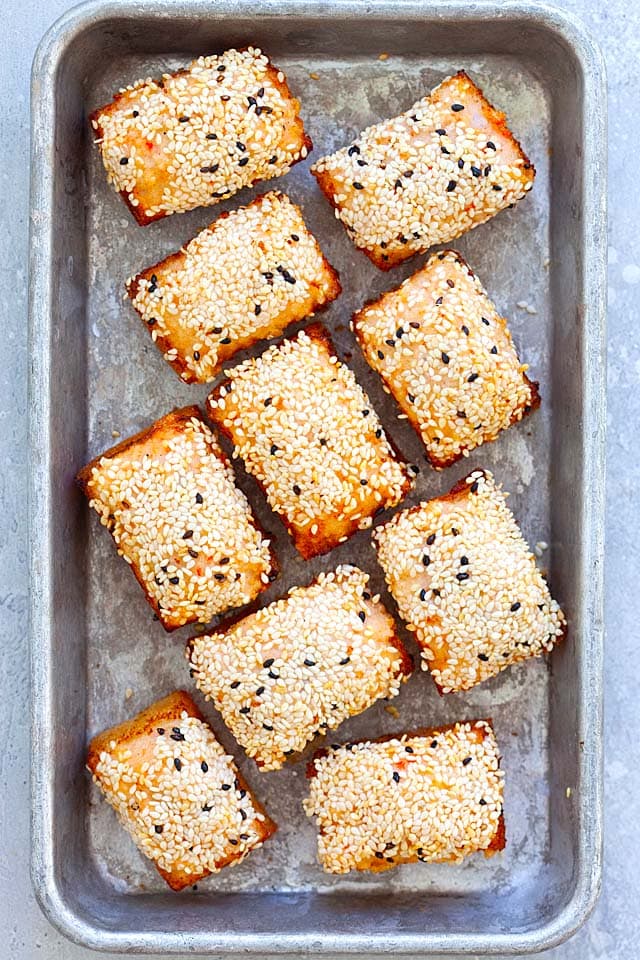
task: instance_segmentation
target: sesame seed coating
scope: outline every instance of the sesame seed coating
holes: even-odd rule
[[[290,93],[284,76],[259,49],[250,47],[244,50],[229,50],[219,56],[199,57],[186,69],[163,75],[162,80],[142,79],[120,91],[111,103],[95,111],[90,118],[100,148],[108,179],[125,200],[139,223],[145,224],[169,214],[215,204],[251,184],[285,174],[293,164],[306,157],[312,145],[299,116],[299,103]]]
[[[457,251],[449,250],[432,255],[424,266],[396,289],[386,293],[354,315],[352,327],[370,366],[377,371],[423,441],[431,464],[437,468],[448,466],[484,442],[494,440],[501,431],[539,405],[538,385],[526,377],[527,365],[520,363],[505,319],[501,317],[479,281]]]
[[[503,783],[497,743],[490,722],[478,720],[387,739],[348,744],[320,752],[309,765],[310,793],[303,802],[306,813],[318,819],[318,856],[325,871],[342,875],[352,870],[386,870],[400,863],[458,861],[481,849],[488,856],[505,846],[502,815]]]
[[[368,524],[378,510],[397,504],[406,495],[413,482],[404,462],[400,462],[383,432],[378,417],[350,369],[338,360],[325,328],[314,323],[299,334],[267,349],[258,359],[250,359],[227,372],[228,379],[214,390],[208,400],[208,411],[219,427],[234,442],[234,455],[242,458],[246,468],[259,482],[273,510],[281,514],[299,552],[306,559],[329,550]]]
[[[496,110],[463,71],[447,79],[402,115],[367,128],[353,144],[315,162],[311,171],[354,242],[380,269],[387,269],[436,244],[449,242],[522,198],[532,185],[535,171],[506,125],[504,114]]]
[[[195,406],[176,411],[160,419],[148,429],[113,448],[81,470],[78,479],[92,506],[113,537],[119,553],[130,565],[165,628],[170,630],[191,622],[208,622],[217,614],[252,601],[268,584],[276,569],[269,543],[258,529],[246,497],[235,485],[233,471],[221,448]]]
[[[345,719],[360,713],[380,698],[396,696],[413,665],[396,634],[393,620],[379,600],[367,592],[368,575],[353,566],[340,566],[333,572],[322,574],[309,586],[292,588],[286,597],[212,634],[194,637],[188,644],[187,654],[197,686],[213,702],[234,736],[263,771],[282,767],[289,755],[300,751],[318,734],[337,727]]]
[[[375,530],[373,538],[388,586],[410,631],[414,632],[422,651],[422,668],[430,671],[441,693],[464,690],[495,675],[508,666],[551,650],[566,629],[566,618],[551,595],[500,489],[489,472],[477,470],[454,486],[448,494],[401,512]]]
[[[275,826],[251,794],[239,774],[232,757],[227,755],[189,697],[180,691],[150,706],[132,720],[99,734],[90,744],[87,764],[100,788],[141,852],[153,861],[170,888],[178,890],[241,860],[274,832]]]
[[[271,192],[236,210],[222,216],[202,231],[181,250],[127,281],[128,294],[156,344],[181,378],[188,382],[205,382],[214,378],[223,363],[235,353],[263,339],[279,336],[288,324],[301,320],[337,297],[341,291],[337,275],[325,259],[316,240],[307,228],[299,208],[282,193]]]

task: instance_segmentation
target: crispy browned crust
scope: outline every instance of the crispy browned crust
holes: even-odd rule
[[[299,528],[289,522],[288,518],[279,512],[278,516],[292,539],[297,550],[305,560],[328,553],[338,544],[343,536],[349,538],[359,531],[359,520],[345,521],[339,529],[339,535],[326,529],[332,518],[316,517],[318,532],[314,535],[308,530]],[[321,322],[313,322],[290,339],[297,340],[302,333],[306,334],[310,339],[325,346],[330,356],[339,357],[329,333]],[[218,429],[233,443],[233,434],[225,425],[223,420],[211,406],[211,402],[219,399],[222,389],[232,390],[231,382],[227,379],[219,383],[209,394],[206,404],[208,416],[215,422]],[[402,489],[402,499],[410,491],[412,483],[408,470],[408,463],[395,444],[391,442],[385,432],[386,439],[396,455],[397,461],[403,469],[405,478]],[[388,505],[383,502],[370,516],[374,517],[387,509]],[[267,496],[266,486],[259,478],[254,477],[263,494]]]
[[[401,675],[407,678],[414,672],[414,660],[397,633],[395,620],[388,614],[393,624],[393,633],[386,639],[400,653],[401,663],[393,676],[397,677]],[[226,634],[230,629],[241,621],[254,614],[261,608],[257,599],[246,609],[239,613],[224,617],[216,626],[212,632]],[[303,749],[287,756],[285,763],[295,763],[308,756],[313,749],[313,744],[326,735],[319,735],[308,742]],[[195,642],[200,636],[192,636],[186,641],[185,650],[187,660],[191,665],[191,654]],[[306,586],[310,587],[317,584],[319,577],[315,576]],[[274,603],[287,598],[288,592],[270,602]],[[264,764],[258,759],[253,760],[259,768]]]
[[[285,76],[281,82],[278,78],[279,69],[269,62],[267,69],[267,74],[272,83],[277,87],[284,97],[295,103],[296,116],[295,121],[302,134],[303,142],[308,154],[313,150],[313,144],[311,138],[304,129],[303,122],[299,112],[301,103],[292,95]],[[96,109],[90,114],[88,120],[93,138],[102,139],[105,131],[99,121],[100,114],[110,114],[116,112],[119,106],[119,102],[127,96],[127,92],[114,94],[112,102]],[[140,205],[135,207],[130,201],[126,191],[117,191],[139,225],[144,226],[170,215],[169,211],[161,212],[148,216]],[[190,73],[189,68],[182,68],[171,74],[172,78]],[[251,187],[260,182],[260,178],[256,178],[246,187]],[[291,162],[290,166],[294,166],[305,158],[301,158]],[[237,51],[242,52],[246,51],[248,47],[239,47]]]
[[[494,126],[497,132],[512,144],[514,148],[519,154],[524,163],[524,181],[533,181],[536,173],[535,168],[524,151],[520,143],[508,127],[505,113],[497,109],[489,102],[480,88],[468,75],[465,70],[460,70],[449,79],[468,85],[469,92],[477,96],[481,102],[483,113],[488,123]],[[357,249],[364,253],[374,265],[383,271],[387,271],[398,265],[419,255],[419,250],[404,256],[401,250],[392,250],[385,255],[387,259],[383,261],[381,251],[377,248],[372,250],[359,245],[347,229],[347,233]],[[337,191],[334,179],[327,171],[318,172],[312,169],[311,172],[329,203],[335,209],[339,209],[339,205],[333,199]]]
[[[281,336],[289,326],[304,318],[308,313],[304,312],[283,324],[273,321],[256,329],[253,335],[226,345],[220,345],[217,365],[208,380],[213,380],[226,362],[232,358],[240,351],[251,347],[263,340]],[[149,280],[154,273],[161,271],[165,273],[174,268],[181,268],[186,258],[186,253],[181,249],[142,271],[125,283],[127,293],[147,332],[151,334],[152,330],[134,303],[142,279]],[[318,300],[313,307],[313,313],[324,310],[341,294],[342,288],[338,271],[329,263],[323,251],[319,248],[326,277],[330,282],[330,289],[326,297]],[[167,361],[185,383],[208,382],[198,380],[179,354],[175,359]],[[155,344],[163,355],[175,345],[170,337],[158,335]],[[231,211],[225,211],[205,229],[213,229],[220,221],[229,217]],[[249,206],[262,204],[266,195],[262,194],[253,200]],[[299,206],[290,201],[303,220],[303,215]]]
[[[77,473],[76,482],[87,498],[91,499],[91,477],[93,468],[99,468],[101,460],[106,457],[110,459],[135,446],[150,440],[158,433],[164,433],[167,428],[179,431],[184,424],[195,418],[206,424],[205,418],[197,405],[191,405],[183,408],[175,409],[141,431],[113,446],[95,458]],[[181,623],[173,623],[159,607],[158,603],[151,594],[136,564],[132,563],[128,565],[142,589],[146,599],[166,632],[170,633],[198,620],[195,617]],[[265,584],[261,581],[259,593],[263,592],[277,576],[280,570],[278,560],[270,541],[269,548],[270,564],[269,575],[269,583]],[[271,536],[264,530],[251,510],[247,521],[266,539],[272,540]],[[217,454],[222,463],[232,468],[230,460],[221,447]]]
[[[136,716],[95,736],[89,744],[87,755],[87,768],[95,775],[101,751],[109,751],[109,743],[114,740],[118,745],[133,741],[140,737],[154,735],[154,729],[161,722],[168,726],[172,721],[179,720],[183,711],[205,723],[206,720],[190,696],[184,691],[178,690],[151,705]],[[188,874],[181,870],[167,871],[154,864],[162,877],[172,889],[178,891],[199,881],[210,875],[210,871]],[[260,822],[260,841],[264,842],[276,831],[277,826],[254,796],[240,772],[236,771],[240,788],[246,790],[251,796],[253,805],[256,811],[264,815],[265,820]],[[232,855],[215,863],[219,870],[242,857]]]
[[[360,325],[366,310],[373,305],[383,306],[387,298],[397,293],[403,282],[385,292],[379,297],[370,299],[357,311],[351,317],[351,328],[365,358],[368,362],[366,343],[360,329]],[[530,391],[530,401],[523,407],[513,411],[508,424],[503,429],[519,422],[531,413],[539,408],[541,401],[538,382],[530,379],[524,372],[523,378]],[[388,389],[392,397],[405,414],[415,431],[420,435],[420,422],[411,404],[402,403],[396,399],[390,378],[381,371],[372,367]],[[445,469],[464,457],[464,451],[445,457],[439,458],[425,448],[425,457],[432,467],[437,470]],[[475,274],[458,251],[452,248],[446,248],[439,252],[446,255],[452,254],[466,267],[470,275],[475,278]]]
[[[441,502],[453,502],[466,499],[475,495],[470,489],[472,485],[467,483],[467,477],[472,474],[468,474],[456,482],[449,491],[434,498]],[[554,647],[565,641],[568,633],[568,626],[565,622],[562,627],[562,632],[555,640]],[[430,671],[430,675],[438,692],[441,697],[447,696],[442,685],[435,678]],[[407,514],[414,514],[420,511],[422,506],[420,503],[404,511]],[[480,468],[476,468],[473,473],[480,474],[486,478],[487,472]],[[372,535],[375,543],[376,537],[375,530]],[[417,641],[420,647],[422,650],[422,645]],[[454,690],[450,693],[460,692]]]
[[[401,733],[387,734],[371,740],[347,741],[342,746],[361,743],[382,743],[403,737],[431,737],[451,730],[459,723],[470,723],[481,737],[481,743],[485,738],[487,733],[485,728],[475,726],[481,722],[487,724],[495,736],[492,717],[471,720],[459,721],[434,727],[419,728]],[[483,852],[487,858],[506,848],[506,832],[503,810],[500,815],[496,831],[489,846]],[[381,872],[403,863],[419,862],[419,858],[416,854],[410,858],[390,864],[373,857],[368,860],[364,861],[355,868],[358,871]],[[317,775],[316,760],[328,756],[330,752],[326,747],[316,751],[306,767],[306,779],[312,779]]]

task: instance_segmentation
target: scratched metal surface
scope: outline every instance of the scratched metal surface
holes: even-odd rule
[[[198,890],[173,899],[167,911],[166,934],[157,929],[158,912],[167,902],[164,884],[116,823],[115,815],[80,771],[83,743],[96,732],[127,717],[176,687],[192,690],[183,650],[190,627],[168,636],[156,622],[126,564],[117,557],[111,540],[70,484],[74,469],[113,443],[113,431],[126,438],[177,405],[204,401],[210,386],[183,385],[161,357],[122,293],[126,277],[175,250],[219,214],[272,187],[285,190],[301,207],[330,262],[339,270],[344,293],[322,316],[343,356],[366,388],[389,433],[421,473],[407,505],[443,492],[473,466],[490,468],[511,494],[510,503],[529,541],[550,544],[541,561],[571,621],[578,619],[582,597],[569,569],[576,545],[579,501],[565,523],[553,510],[553,499],[576,467],[577,450],[564,448],[567,415],[581,417],[579,339],[574,360],[557,358],[564,314],[557,279],[565,268],[551,234],[558,203],[550,179],[552,92],[543,69],[521,57],[482,53],[441,56],[399,52],[382,62],[374,54],[386,46],[379,36],[365,55],[316,54],[310,41],[305,55],[268,47],[298,97],[314,147],[311,157],[285,177],[246,191],[215,208],[201,209],[140,228],[107,184],[97,149],[86,139],[74,170],[85,216],[81,240],[58,264],[78,288],[77,341],[67,369],[59,367],[60,376],[79,380],[85,400],[65,455],[64,522],[77,575],[70,594],[80,609],[69,637],[81,666],[73,681],[83,692],[83,707],[74,714],[83,731],[74,730],[73,821],[79,828],[69,869],[88,868],[89,904],[102,894],[107,935],[70,932],[103,947],[177,950],[197,935],[199,949],[211,949],[205,935],[220,894],[276,894],[291,904],[308,895],[295,932],[309,938],[287,945],[272,933],[263,949],[321,946],[312,920],[305,926],[304,914],[337,896],[343,907],[345,928],[368,935],[361,910],[384,901],[420,905],[428,893],[436,928],[442,904],[439,949],[472,949],[485,934],[490,947],[509,948],[505,934],[530,932],[556,916],[555,906],[571,889],[571,869],[580,870],[577,832],[581,811],[564,793],[574,783],[578,734],[571,697],[566,705],[553,670],[566,679],[577,657],[575,632],[552,660],[522,663],[469,693],[440,698],[427,674],[418,670],[393,703],[399,714],[393,717],[382,703],[342,725],[329,741],[378,735],[459,719],[492,715],[503,755],[507,849],[489,861],[478,855],[459,865],[410,865],[376,876],[328,877],[315,860],[315,827],[303,814],[304,763],[263,775],[246,759],[211,708],[195,697],[281,830],[241,865],[198,884]],[[542,408],[462,463],[439,474],[426,464],[420,442],[363,360],[347,326],[353,311],[418,268],[422,257],[384,275],[352,246],[307,170],[314,159],[345,143],[366,125],[403,110],[448,74],[464,67],[507,116],[537,170],[535,187],[525,200],[455,243],[508,319],[518,350],[541,388]],[[324,557],[303,563],[255,485],[236,462],[237,478],[265,528],[271,533],[283,573],[262,597],[264,604],[342,562],[357,563],[370,573],[374,588],[389,599],[366,531]],[[82,107],[86,112],[109,100],[117,87],[188,63],[189,54],[151,55],[117,52],[83,75]],[[251,917],[227,924],[241,935],[251,931]],[[558,715],[570,726],[567,742],[559,742]],[[184,942],[170,938],[172,923],[186,933]],[[567,370],[575,378],[576,392],[566,391]],[[452,936],[458,925],[469,938],[466,944]],[[267,930],[268,920],[256,914],[256,929]],[[55,403],[64,403],[58,385]]]

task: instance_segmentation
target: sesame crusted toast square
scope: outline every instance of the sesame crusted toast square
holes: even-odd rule
[[[180,250],[128,280],[126,286],[133,305],[164,357],[184,381],[202,383],[213,379],[226,361],[236,353],[262,340],[280,336],[288,325],[312,315],[337,297],[341,291],[337,273],[326,260],[316,240],[306,226],[300,208],[281,192],[271,192],[256,199],[248,205],[222,215]]]
[[[116,543],[119,555],[129,564],[160,621],[168,632],[192,622],[209,622],[215,615],[250,602],[277,576],[277,564],[269,542],[259,528],[244,494],[237,488],[230,463],[196,405],[173,411],[147,428],[95,458],[77,474],[78,483]]]
[[[408,630],[414,633],[422,653],[422,669],[430,671],[440,694],[465,690],[497,674],[510,665],[549,652],[566,631],[566,619],[548,587],[506,501],[506,496],[488,471],[476,470],[454,485],[448,493],[400,513],[375,529],[373,539],[388,585]]]
[[[505,115],[490,104],[481,91],[463,70],[448,78],[401,115],[367,128],[352,144],[318,160],[310,170],[356,246],[384,271],[437,244],[447,243],[521,199],[533,185],[535,170],[507,125]]]
[[[174,890],[179,890],[242,860],[275,832],[276,826],[252,794],[233,761],[218,741],[191,698],[184,691],[177,691],[150,706],[135,717],[94,737],[88,748],[87,767],[140,851],[152,861],[167,884]]]
[[[368,741],[336,745],[317,753],[306,769],[310,785],[309,796],[303,802],[307,815],[318,819],[318,856],[326,873],[344,874],[352,870],[380,872],[405,862],[458,862],[474,852],[483,851],[488,857],[504,848],[503,783],[498,746],[490,720],[475,720]]]
[[[394,621],[379,599],[368,591],[368,575],[354,566],[339,566],[334,572],[320,574],[309,586],[292,588],[285,597],[227,626],[222,622],[212,634],[193,637],[186,646],[191,672],[199,689],[216,707],[238,742],[263,771],[280,768],[291,755],[300,753],[313,739],[369,708],[377,699],[395,697],[414,666],[396,632]]]
[[[211,392],[207,404],[209,415],[234,445],[234,455],[241,457],[248,472],[253,475],[264,492],[272,509],[280,515],[300,554],[306,559],[327,552],[360,529],[368,528],[376,512],[399,503],[413,486],[409,469],[385,435],[377,415],[351,370],[337,358],[330,337],[322,324],[314,323],[296,335],[268,348],[259,358],[251,359],[227,371],[227,379]]]
[[[527,365],[520,363],[506,320],[500,316],[481,284],[458,252],[448,250],[432,255],[424,266],[400,285],[358,311],[352,319],[352,329],[370,366],[377,372],[424,443],[429,461],[436,468],[447,467],[481,444],[495,439],[501,431],[540,405],[539,385],[526,377]]]
[[[118,91],[112,102],[95,110],[89,118],[109,181],[120,194],[140,226],[174,213],[214,204],[259,181],[281,176],[308,154],[312,146],[299,114],[300,102],[291,95],[285,76],[259,48],[250,47],[196,59],[187,68],[163,75],[161,79],[144,78]]]

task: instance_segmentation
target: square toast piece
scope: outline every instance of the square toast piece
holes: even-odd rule
[[[318,160],[310,170],[355,244],[380,268],[385,270],[437,244],[447,243],[521,199],[533,185],[535,170],[506,125],[505,115],[493,107],[463,70],[448,78],[401,115],[367,128],[354,143]]]
[[[254,476],[265,493],[271,508],[280,514],[300,554],[307,559],[330,550],[358,530],[370,526],[374,514],[401,501],[412,485],[408,468],[391,445],[368,398],[347,366],[339,362],[326,329],[316,322],[293,337],[269,348],[258,358],[250,359],[226,372],[229,378],[214,389],[208,400],[209,415],[234,444],[234,455],[241,457],[248,472]]]
[[[164,357],[184,381],[191,383],[211,381],[225,362],[237,352],[265,339],[280,336],[288,325],[311,315],[337,297],[341,290],[337,274],[325,259],[313,235],[308,231],[299,208],[282,193],[272,192],[258,198],[247,206],[224,214],[201,232],[182,249],[127,281],[127,290],[135,308]]]
[[[163,75],[161,79],[144,78],[118,92],[112,102],[93,111],[90,120],[110,184],[118,191],[140,226],[168,215],[218,203],[249,185],[286,174],[292,165],[305,158],[312,145],[299,114],[300,103],[291,95],[284,75],[258,48],[251,47],[196,59],[187,68]]]
[[[232,467],[196,405],[171,412],[145,430],[109,449],[78,473],[78,483],[114,539],[120,555],[128,562],[162,624],[169,631],[192,622],[209,622],[215,615],[250,602],[276,577],[277,566],[268,541],[258,527],[246,498],[235,484]]]
[[[337,727],[345,719],[363,712],[381,697],[395,697],[412,670],[412,661],[397,635],[393,619],[376,596],[367,591],[368,575],[353,566],[340,566],[333,572],[321,575],[307,587],[294,587],[284,598],[225,627],[223,622],[213,634],[196,636],[189,642],[187,650],[192,675],[199,689],[214,704],[239,743],[263,771],[280,768],[290,755],[302,751],[313,738]]]
[[[460,254],[449,250],[432,255],[425,265],[395,290],[389,291],[354,315],[351,326],[370,366],[380,374],[385,385],[423,441],[429,461],[435,468],[445,468],[484,442],[494,440],[501,431],[540,405],[538,385],[526,376],[527,365],[520,363],[506,323]]]
[[[275,832],[276,826],[250,792],[248,786],[189,696],[180,690],[149,706],[135,717],[96,736],[89,744],[87,766],[108,801],[142,853],[152,860],[161,876],[173,890],[179,890],[242,860]]]
[[[503,811],[503,782],[498,747],[490,720],[476,720],[370,741],[350,743],[319,752],[309,764],[310,795],[304,802],[305,813],[318,819],[318,855],[325,872],[343,874],[352,871],[382,871],[409,862],[459,862],[470,854],[482,850],[488,857],[505,847]]]
[[[375,530],[372,537],[390,589],[400,614],[422,649],[422,669],[429,670],[441,694],[465,690],[499,673],[510,665],[550,651],[566,630],[565,615],[552,597],[501,490],[489,472],[476,470],[457,483],[447,494],[401,512]]]

